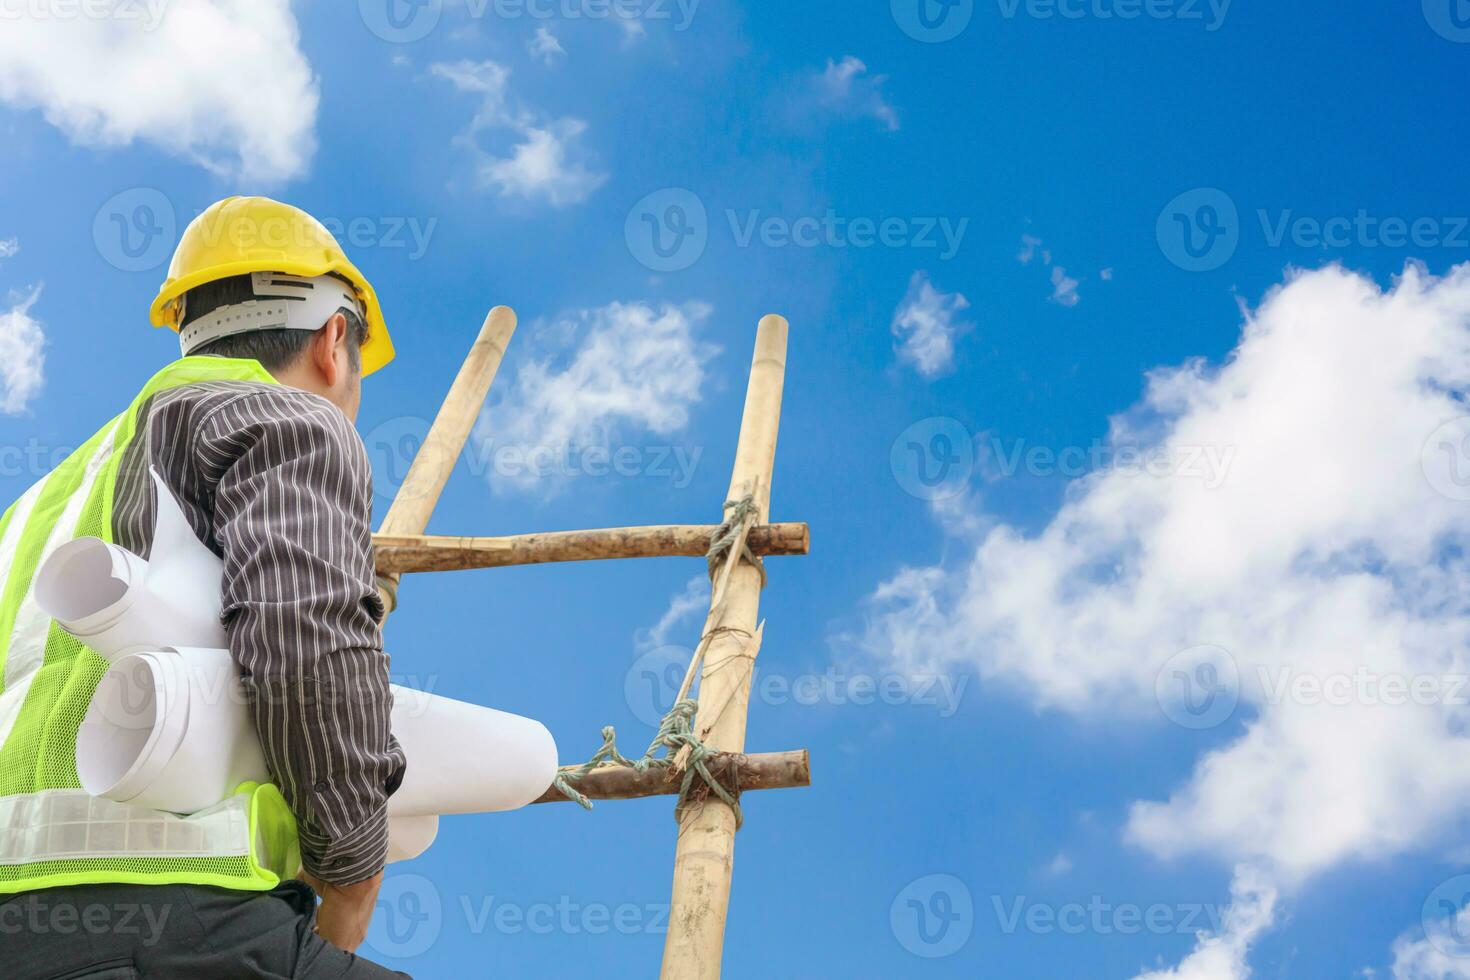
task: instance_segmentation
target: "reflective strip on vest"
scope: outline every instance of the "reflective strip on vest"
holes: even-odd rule
[[[6,829],[0,840],[0,864],[17,864],[44,861],[105,858],[238,856],[249,854],[250,834],[247,796],[237,796],[186,818],[91,796],[82,790],[51,790],[0,798],[0,826]]]

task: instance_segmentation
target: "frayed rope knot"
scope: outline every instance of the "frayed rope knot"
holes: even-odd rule
[[[692,727],[699,703],[692,699],[685,699],[676,703],[662,719],[657,733],[642,757],[631,760],[623,756],[616,747],[614,726],[605,726],[602,730],[603,744],[585,764],[559,772],[553,786],[565,796],[588,810],[592,809],[592,802],[575,787],[575,783],[598,767],[620,766],[643,772],[652,769],[669,769],[676,753],[685,748],[689,751],[675,809],[675,820],[682,819],[683,812],[703,798],[695,781],[696,775],[707,789],[732,808],[735,816],[737,829],[744,823],[737,793],[730,792],[708,770],[708,760],[715,753],[693,734]],[[691,799],[691,790],[695,790],[699,799]],[[662,747],[664,755],[655,755]]]

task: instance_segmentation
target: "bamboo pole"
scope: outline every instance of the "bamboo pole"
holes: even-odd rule
[[[490,310],[423,443],[416,454],[380,528],[380,533],[387,535],[422,534],[469,436],[517,324],[515,312],[507,306],[498,306]],[[388,613],[396,607],[397,574],[379,575],[379,589]]]
[[[788,752],[756,754],[718,753],[706,759],[706,764],[723,786],[738,786],[740,791],[806,787],[810,785],[809,751],[803,749]],[[640,772],[624,766],[609,765],[589,772],[577,781],[576,788],[590,799],[619,800],[678,794],[680,780],[673,777],[668,769],[650,769]],[[557,789],[553,787],[532,803],[571,802]]]
[[[574,561],[676,556],[704,556],[707,552],[718,525],[668,525],[536,533],[498,537],[467,537],[376,534],[374,538],[377,572],[382,575],[513,566]],[[809,528],[804,523],[784,523],[752,527],[748,542],[753,553],[763,556],[806,555],[809,550]]]
[[[731,808],[712,796],[701,806],[688,810],[681,821],[674,868],[671,912],[661,973],[664,980],[709,980],[719,977],[731,882],[736,821]],[[695,731],[716,752],[739,752],[744,750],[752,661],[745,651],[757,632],[761,571],[741,560],[738,547],[731,552],[727,576],[715,590],[704,656]],[[767,519],[783,389],[788,327],[786,319],[768,314],[759,323],[728,500],[754,495],[757,524]]]

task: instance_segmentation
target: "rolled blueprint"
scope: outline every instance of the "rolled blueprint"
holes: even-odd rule
[[[234,662],[224,649],[162,648],[119,657],[102,678],[77,736],[77,766],[82,785],[92,795],[185,815],[218,803],[243,782],[270,780]],[[481,813],[515,809],[533,802],[551,785],[557,770],[557,748],[547,728],[536,720],[393,685],[392,729],[408,759],[404,781],[389,801],[390,818],[425,818],[451,813]],[[431,841],[435,827],[420,821],[413,832]]]
[[[179,505],[156,471],[150,471],[156,487],[156,512],[151,559],[145,560],[119,546],[95,537],[80,537],[59,547],[36,571],[35,596],[40,609],[80,641],[109,660],[165,644],[184,647],[217,648],[228,646],[221,620],[222,562],[195,535]]]

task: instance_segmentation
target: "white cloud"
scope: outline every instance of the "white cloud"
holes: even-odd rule
[[[653,627],[638,632],[635,637],[635,643],[641,651],[654,650],[669,645],[675,630],[698,615],[708,612],[710,599],[710,580],[707,574],[699,574],[689,580],[682,591],[673,597],[668,608]]]
[[[1127,825],[1128,840],[1159,857],[1192,855],[1254,864],[1286,888],[1335,866],[1435,846],[1470,808],[1470,712],[1453,680],[1470,670],[1470,429],[1470,264],[1437,279],[1411,265],[1388,291],[1337,266],[1294,275],[1247,315],[1239,345],[1221,366],[1196,361],[1150,373],[1143,402],[1111,421],[1110,446],[1145,453],[1077,480],[1056,515],[1033,534],[980,514],[974,545],[961,567],[904,568],[874,592],[866,637],[867,649],[907,669],[935,668],[956,659],[978,665],[982,675],[1011,683],[1037,703],[1072,712],[1116,714],[1162,724],[1160,707],[1176,713],[1183,694],[1172,668],[1202,680],[1203,653],[1176,654],[1208,643],[1224,649],[1208,659],[1216,680],[1238,673],[1240,704],[1224,723],[1234,739],[1199,758],[1189,779],[1165,800],[1136,802]],[[1399,684],[1427,684],[1431,694],[1406,697]],[[1144,471],[1139,458],[1164,462]]]
[[[0,239],[0,260],[7,259],[17,254],[20,250],[18,239],[14,238],[8,239]]]
[[[933,378],[949,371],[953,366],[955,339],[972,327],[958,316],[971,305],[961,293],[942,293],[934,287],[923,272],[915,272],[911,278],[906,296],[895,313],[891,329],[897,341],[897,352],[900,360],[910,363],[922,377]]]
[[[1066,307],[1075,307],[1081,299],[1078,290],[1081,281],[1066,274],[1066,268],[1059,265],[1053,265],[1053,256],[1051,251],[1042,247],[1044,243],[1041,238],[1023,232],[1021,239],[1021,248],[1016,257],[1022,265],[1030,264],[1037,255],[1041,257],[1042,265],[1051,269],[1050,280],[1052,287],[1051,301]],[[1111,279],[1112,269],[1107,269],[1102,272],[1102,279]]]
[[[0,35],[0,100],[22,109],[39,108],[46,119],[80,145],[103,147],[123,146],[140,139],[219,174],[247,181],[280,181],[305,174],[314,152],[319,89],[299,44],[298,30],[288,0],[195,0],[189,3],[150,2],[116,5],[109,17],[86,16],[84,7],[65,17],[58,8],[38,17],[32,4],[6,17]]]
[[[554,323],[542,335],[556,338],[555,349],[523,362],[504,399],[490,410],[477,427],[476,438],[485,454],[492,457],[496,447],[516,447],[530,463],[513,471],[491,466],[490,481],[497,490],[513,489],[546,492],[559,477],[534,461],[563,460],[569,448],[613,447],[636,430],[667,437],[686,427],[690,410],[703,396],[707,365],[719,349],[695,338],[712,310],[702,302],[656,308],[642,303],[613,303]]]
[[[900,128],[897,112],[888,102],[882,90],[888,76],[867,74],[867,67],[861,60],[847,55],[838,63],[829,58],[826,69],[813,78],[812,85],[816,103],[822,107],[848,117],[866,117],[875,119],[891,132]]]
[[[1053,858],[1045,867],[1045,873],[1051,876],[1057,876],[1064,875],[1070,872],[1073,867],[1073,863],[1069,856],[1062,852],[1058,852]]]
[[[547,67],[555,64],[558,59],[564,57],[566,52],[553,32],[544,26],[538,26],[533,36],[527,43],[527,49],[532,58],[542,61]]]
[[[1237,867],[1231,887],[1231,904],[1224,914],[1219,934],[1202,933],[1198,935],[1195,948],[1176,968],[1137,975],[1136,980],[1245,980],[1252,975],[1246,961],[1250,946],[1273,923],[1277,892],[1267,876],[1250,867]]]
[[[1080,299],[1077,290],[1079,284],[1078,280],[1068,276],[1064,267],[1058,265],[1052,267],[1051,276],[1053,291],[1051,299],[1060,305],[1071,307],[1077,305]]]
[[[544,200],[557,207],[580,202],[604,183],[608,175],[590,168],[580,142],[587,125],[576,118],[543,119],[535,113],[513,105],[508,89],[509,69],[492,61],[463,61],[433,64],[429,70],[462,91],[481,96],[481,104],[460,139],[477,157],[477,176],[482,186],[496,187],[501,195]],[[508,156],[495,156],[481,147],[483,133],[508,130],[516,140]]]
[[[1393,945],[1392,977],[1396,980],[1470,980],[1470,959],[1463,955],[1465,936],[1470,934],[1470,905],[1465,905],[1456,915],[1453,923],[1447,918],[1429,924],[1424,935],[1416,939],[1407,934],[1399,937]]]
[[[44,378],[44,348],[46,341],[40,322],[29,313],[40,295],[41,289],[38,285],[23,296],[11,296],[9,309],[0,313],[0,413],[19,414],[26,410],[31,400],[40,392]]]

